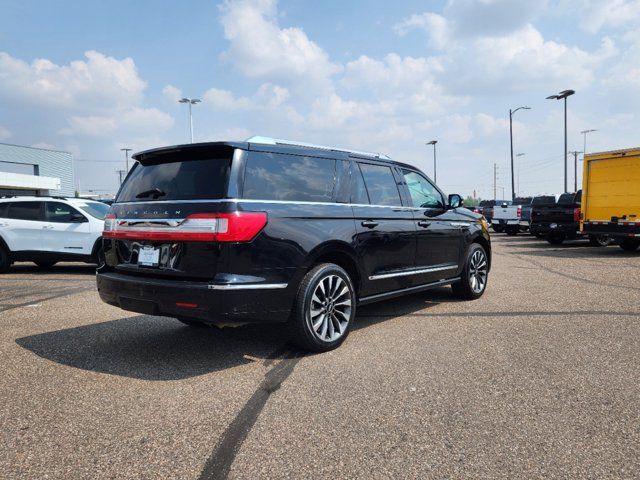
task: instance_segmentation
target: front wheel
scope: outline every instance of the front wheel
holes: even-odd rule
[[[620,243],[620,247],[624,250],[630,252],[635,252],[640,246],[640,240],[633,238],[624,238]]]
[[[346,338],[355,318],[356,306],[356,296],[352,281],[346,271],[337,265],[329,263],[324,263],[316,266],[307,273],[301,282],[290,322],[291,340],[306,351],[323,352],[331,350],[339,346]]]
[[[474,300],[481,297],[485,291],[488,281],[489,263],[487,253],[483,247],[479,244],[474,243],[470,247],[467,252],[465,264],[460,281],[451,285],[454,295],[459,298],[467,300]]]

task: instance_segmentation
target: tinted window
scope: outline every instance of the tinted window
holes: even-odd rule
[[[553,205],[557,202],[555,196],[538,196],[540,197],[535,197],[532,202],[532,205]]]
[[[12,202],[9,208],[8,218],[23,220],[44,221],[42,214],[41,207],[42,202]]]
[[[574,203],[575,194],[571,193],[565,193],[560,196],[558,200],[558,205],[573,205]]]
[[[373,165],[369,164],[360,164],[361,169],[369,196],[370,202],[373,205],[400,206],[401,202],[396,182],[392,172],[390,168],[386,166]]]
[[[353,163],[352,168],[352,184],[351,203],[358,204],[370,204],[368,195],[360,167],[357,163]]]
[[[245,173],[243,197],[247,199],[328,202],[332,201],[336,164],[336,160],[323,159],[293,155],[251,152],[247,160]]]
[[[403,175],[407,186],[409,190],[412,201],[414,207],[427,208],[442,208],[444,204],[442,196],[434,186],[423,176],[415,172],[407,170],[403,170]]]
[[[0,218],[6,218],[7,216],[7,215],[9,204],[8,202],[4,202],[0,203]]]
[[[231,162],[230,158],[222,158],[218,159],[206,159],[178,161],[146,165],[136,163],[118,195],[117,202],[167,200],[218,199],[225,196]],[[155,194],[140,195],[155,190],[159,191]]]
[[[51,222],[62,223],[72,223],[72,215],[80,213],[70,206],[66,204],[59,202],[45,202],[46,208],[46,212],[47,220]]]

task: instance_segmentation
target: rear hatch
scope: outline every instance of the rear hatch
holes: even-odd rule
[[[234,201],[226,201],[234,149],[225,145],[215,145],[208,148],[186,147],[157,152],[152,155],[141,155],[126,179],[105,221],[105,254],[107,266],[122,273],[158,277],[170,277],[191,280],[212,279],[228,262],[227,248],[230,242],[244,241],[256,235],[266,224],[266,214],[238,212]]]

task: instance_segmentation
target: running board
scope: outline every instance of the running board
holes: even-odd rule
[[[456,282],[460,280],[460,277],[453,278],[407,288],[364,297],[358,299],[358,305],[363,305],[386,299],[387,299],[431,289],[439,286],[448,285]]]

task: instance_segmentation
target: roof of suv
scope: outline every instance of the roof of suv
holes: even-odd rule
[[[11,201],[11,202],[20,201],[44,201],[49,200],[64,201],[68,202],[72,204],[83,203],[89,202],[100,203],[99,201],[90,199],[70,197],[54,196],[0,196],[0,202]]]
[[[386,155],[326,146],[315,145],[301,142],[274,139],[266,137],[252,137],[246,141],[242,142],[229,141],[209,142],[176,145],[157,148],[135,153],[132,158],[143,164],[152,163],[166,157],[179,156],[184,159],[184,154],[198,156],[209,151],[219,149],[223,150],[237,148],[245,150],[262,151],[277,153],[300,154],[312,154],[316,156],[342,159],[355,158],[392,163],[397,165],[414,169],[412,165],[395,161]]]

